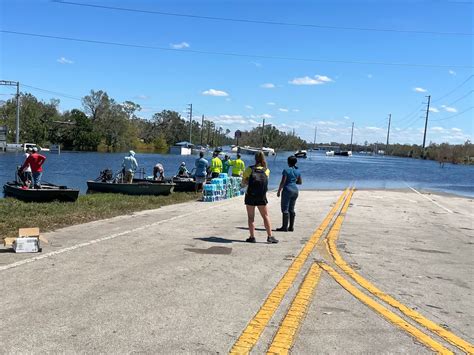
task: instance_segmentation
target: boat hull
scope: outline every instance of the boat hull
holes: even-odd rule
[[[79,190],[75,189],[71,189],[64,186],[59,186],[51,184],[42,184],[42,189],[22,189],[20,185],[14,182],[9,182],[3,186],[5,196],[13,197],[26,202],[50,202],[54,201],[71,202],[75,202],[79,195]]]
[[[198,183],[195,182],[197,181],[191,180],[182,180],[178,178],[168,178],[164,181],[159,181],[144,179],[133,179],[133,181],[138,183],[142,183],[146,182],[156,184],[171,184],[171,183],[175,185],[173,191],[176,192],[193,192],[197,191]]]
[[[96,181],[89,180],[87,183],[88,187],[88,191],[94,192],[111,193],[119,193],[129,195],[152,195],[156,196],[161,195],[167,195],[171,194],[174,190],[175,184],[169,183],[153,183],[148,181],[144,181],[136,182],[130,184],[124,183],[112,183]]]

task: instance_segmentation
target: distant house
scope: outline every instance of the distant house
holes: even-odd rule
[[[192,153],[192,149],[194,146],[192,143],[185,141],[181,142],[177,142],[174,146],[170,147],[170,151],[169,152],[170,154],[181,155],[191,155]]]
[[[6,144],[7,130],[7,126],[0,126],[0,151],[2,151],[6,150]]]

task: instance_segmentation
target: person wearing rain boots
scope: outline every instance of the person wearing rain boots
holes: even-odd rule
[[[299,194],[297,185],[302,184],[302,177],[296,165],[298,159],[294,156],[290,156],[288,159],[288,168],[284,169],[282,173],[282,177],[277,194],[277,196],[281,198],[282,224],[282,228],[277,228],[277,231],[288,232],[294,232],[295,215],[295,204]]]

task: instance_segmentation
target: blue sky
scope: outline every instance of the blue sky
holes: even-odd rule
[[[473,2],[460,0],[400,1],[216,1],[134,1],[76,0],[82,3],[202,16],[372,29],[368,31],[221,21],[84,7],[43,0],[1,0],[1,30],[108,42],[115,42],[179,50],[170,51],[69,41],[0,33],[0,79],[17,80],[23,84],[80,98],[92,90],[104,90],[119,102],[131,99],[142,106],[141,116],[146,118],[163,109],[173,109],[183,113],[188,103],[193,103],[196,120],[203,114],[220,126],[231,129],[247,129],[261,123],[262,118],[287,132],[293,129],[306,140],[313,141],[314,127],[318,127],[317,142],[350,141],[350,124],[355,123],[354,142],[385,142],[388,113],[392,114],[391,142],[422,144],[426,95],[433,95],[427,141],[461,143],[473,137],[473,35],[411,32],[418,31],[460,33],[473,33]],[[28,91],[45,100],[55,97],[61,99],[60,108],[65,110],[80,106],[80,101],[23,86],[22,91]],[[270,57],[303,58],[322,61],[308,61],[197,53],[191,51],[220,52]],[[13,90],[0,86],[0,99],[7,99]],[[382,65],[374,63],[409,63],[423,66]],[[338,61],[363,62],[367,64],[342,63]],[[377,31],[373,29],[389,29],[398,31]]]

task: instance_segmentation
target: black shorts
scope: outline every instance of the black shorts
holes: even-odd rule
[[[264,206],[268,204],[268,199],[267,201],[266,195],[262,196],[254,196],[246,194],[245,195],[245,205],[254,206]]]

